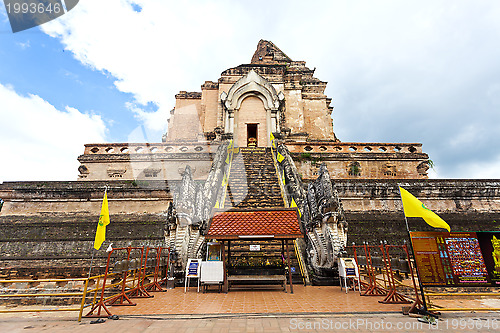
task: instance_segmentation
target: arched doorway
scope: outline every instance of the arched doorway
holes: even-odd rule
[[[240,108],[236,113],[236,123],[235,134],[238,146],[243,147],[248,147],[267,146],[267,112],[261,99],[255,96],[248,96],[242,100]]]

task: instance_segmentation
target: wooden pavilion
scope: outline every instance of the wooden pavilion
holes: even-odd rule
[[[288,282],[290,286],[290,292],[293,293],[293,285],[291,275],[291,269],[289,245],[289,241],[304,236],[299,220],[298,212],[296,208],[277,208],[275,209],[260,209],[244,210],[238,209],[220,212],[216,212],[210,221],[210,225],[206,237],[209,239],[214,239],[222,243],[222,259],[224,263],[224,292],[228,291],[231,283],[239,282],[260,283],[274,283],[279,282],[283,284],[284,291],[286,292],[286,276],[283,274],[264,274],[264,272],[249,275],[247,274],[234,274],[228,275],[227,267],[229,264],[231,256],[231,242],[246,241],[253,241],[262,243],[273,241],[281,241],[281,255],[284,260],[286,253],[286,260],[288,267]],[[226,243],[227,245],[227,256],[226,253]],[[265,271],[265,266],[261,268]]]

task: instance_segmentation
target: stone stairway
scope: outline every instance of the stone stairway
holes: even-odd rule
[[[229,179],[224,206],[225,209],[234,208],[248,209],[255,208],[273,208],[284,207],[284,202],[282,197],[278,180],[272,158],[270,148],[259,148],[240,148],[238,153],[234,155],[231,167]]]
[[[281,208],[285,207],[270,148],[259,147],[255,148],[240,148],[239,151],[234,153],[229,176],[229,184],[227,188],[224,203],[224,209],[229,209],[233,208],[242,209],[254,209]],[[251,265],[247,260],[253,261],[258,261],[264,258],[272,263],[277,261],[282,262],[280,242],[238,241],[232,244],[231,253],[233,263],[239,262],[245,258],[246,264]],[[302,283],[302,277],[292,241],[289,246],[290,256],[292,271],[292,278],[294,283]],[[262,250],[256,253],[249,252],[249,244],[260,244]]]

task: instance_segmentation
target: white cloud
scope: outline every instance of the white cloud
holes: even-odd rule
[[[4,22],[8,22],[8,19],[7,12],[3,10],[0,10],[0,17]],[[4,8],[5,5],[3,0],[0,0],[0,6]]]
[[[30,46],[30,42],[28,39],[27,41],[23,43],[24,42],[18,42],[17,44],[20,48],[24,50],[30,47],[31,45]]]
[[[49,35],[60,39],[66,49],[72,52],[75,58],[91,68],[108,73],[116,78],[115,85],[120,91],[133,94],[137,103],[131,109],[144,125],[157,132],[159,124],[163,124],[163,132],[166,128],[166,121],[175,103],[174,95],[181,90],[200,91],[201,84],[206,80],[217,80],[221,71],[244,62],[249,62],[254,49],[260,37],[246,38],[245,33],[240,33],[238,43],[234,42],[237,29],[225,29],[219,32],[217,27],[223,22],[229,27],[256,26],[263,30],[262,18],[250,16],[242,10],[241,5],[230,1],[212,2],[208,1],[194,2],[169,2],[158,0],[139,1],[119,0],[108,0],[104,1],[89,0],[81,2],[71,11],[57,20],[42,25],[42,29]],[[140,112],[141,106],[151,102],[159,106],[156,114]],[[142,8],[140,13],[133,10],[131,3],[138,3]],[[240,51],[246,47],[245,53]]]
[[[190,86],[190,79],[198,74],[186,70],[190,66],[194,69],[199,68],[201,58],[207,56],[199,52],[201,48],[218,39],[206,26],[213,20],[223,20],[223,13],[217,11],[222,7],[209,4],[178,4],[162,1],[139,1],[113,0],[101,1],[89,0],[80,2],[77,7],[63,17],[42,26],[43,30],[51,36],[60,38],[66,49],[72,51],[77,59],[90,67],[110,73],[116,78],[115,84],[119,90],[134,94],[138,103],[145,104],[149,102],[168,103],[172,106],[174,92],[181,87]],[[134,11],[130,3],[139,3],[143,9],[140,13]],[[191,89],[198,90],[202,82],[198,82]]]
[[[49,103],[36,95],[22,96],[16,93],[12,87],[0,84],[0,100],[2,104],[0,111],[0,154],[2,162],[0,166],[0,181],[57,180],[76,180],[78,164],[77,158],[83,151],[85,143],[100,142],[105,142],[106,127],[100,116],[85,114],[72,107],[68,107],[64,110],[59,110]]]
[[[159,138],[165,133],[167,126],[167,120],[170,114],[168,109],[164,107],[159,108],[158,110],[153,112],[149,112],[143,109],[140,105],[132,103],[127,103],[126,105],[129,110],[133,112],[135,117],[144,125],[148,132],[147,138],[143,138],[149,142],[153,142]]]
[[[455,135],[448,139],[449,143],[448,143],[451,148],[459,148],[474,142],[480,142],[483,140],[479,139],[486,134],[485,129],[477,128],[477,124],[470,124],[463,127],[461,132],[456,133]]]
[[[457,169],[452,176],[459,178],[482,179],[498,179],[500,171],[500,156],[498,156],[491,161],[475,162],[461,163],[463,164],[458,165]]]

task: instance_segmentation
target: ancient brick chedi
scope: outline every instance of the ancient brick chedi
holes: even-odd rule
[[[347,243],[347,224],[342,206],[330,180],[330,169],[334,178],[426,178],[428,156],[421,152],[421,144],[341,143],[333,131],[331,99],[324,94],[326,82],[319,80],[303,61],[293,61],[271,42],[261,40],[249,64],[245,64],[223,71],[217,82],[207,81],[201,86],[201,92],[181,92],[176,95],[176,104],[169,119],[168,129],[161,143],[136,145],[86,145],[84,156],[80,156],[80,177],[84,180],[133,179],[162,179],[169,181],[182,179],[181,185],[173,196],[173,202],[168,211],[167,243],[177,251],[182,262],[201,255],[213,208],[247,208],[254,209],[298,206],[306,241],[297,243],[310,267],[319,277],[335,266],[337,255]],[[311,180],[306,189],[302,179]],[[254,194],[257,189],[267,189],[271,190]]]

